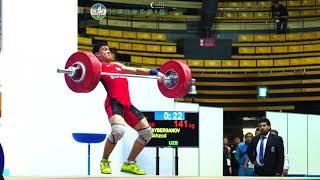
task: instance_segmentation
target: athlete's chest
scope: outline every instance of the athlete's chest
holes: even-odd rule
[[[112,73],[115,75],[102,76],[102,78],[108,82],[112,83],[119,82],[117,83],[122,82],[127,82],[127,79],[124,77],[118,74],[123,74],[126,72],[121,68],[122,67],[116,64],[103,64],[102,67],[102,71],[108,73]]]
[[[119,65],[115,64],[103,64],[102,66],[102,70],[103,72],[114,73],[122,73],[120,74],[124,73],[124,71]]]

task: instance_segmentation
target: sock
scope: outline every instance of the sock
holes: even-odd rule
[[[131,161],[127,160],[126,163],[129,164],[133,164],[137,161]]]

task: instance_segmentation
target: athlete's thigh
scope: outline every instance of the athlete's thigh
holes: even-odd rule
[[[125,124],[125,122],[123,116],[123,105],[118,101],[114,99],[110,99],[110,98],[106,100],[105,104],[105,108],[108,115],[109,121],[112,124]]]
[[[135,106],[131,105],[129,108],[125,108],[124,113],[124,118],[127,124],[131,126],[133,128],[137,130],[144,128],[149,126],[147,119],[145,117],[142,112],[139,111]]]

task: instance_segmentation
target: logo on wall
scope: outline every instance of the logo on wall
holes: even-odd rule
[[[160,8],[158,9],[162,8],[165,8],[165,2],[159,2],[153,1],[150,3],[150,7],[153,9],[154,8]]]
[[[101,20],[105,17],[107,12],[106,8],[103,4],[99,3],[97,3],[93,5],[90,10],[90,13],[93,18],[97,20]]]

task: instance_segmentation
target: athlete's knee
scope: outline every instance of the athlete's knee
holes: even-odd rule
[[[137,141],[138,141],[142,144],[146,145],[152,138],[152,134],[153,134],[152,130],[150,126],[148,126],[148,127],[140,129],[139,131],[138,129],[138,135],[139,135],[137,139]]]
[[[112,124],[111,129],[112,127],[112,131],[108,138],[109,142],[114,143],[112,144],[116,144],[123,136],[125,132],[125,126],[122,124]]]

